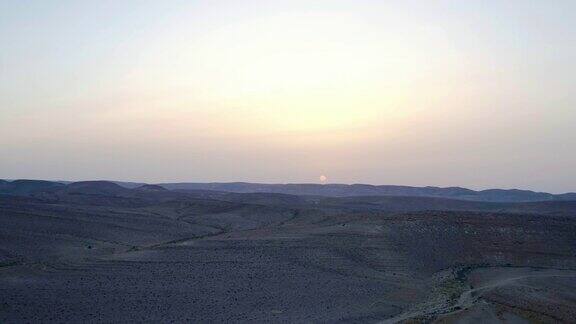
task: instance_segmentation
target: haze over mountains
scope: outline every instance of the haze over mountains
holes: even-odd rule
[[[155,185],[106,181],[85,181],[66,183],[39,180],[16,180],[0,182],[0,194],[29,197],[50,203],[82,201],[100,205],[99,198],[104,198],[103,204],[152,204],[171,199],[181,199],[193,197],[200,199],[212,199],[221,201],[242,202],[263,205],[279,205],[297,207],[321,205],[326,207],[362,210],[410,211],[431,210],[506,211],[540,212],[549,213],[568,211],[576,205],[576,200],[568,200],[574,194],[556,195],[515,190],[492,190],[480,192],[459,188],[450,188],[390,186],[295,184],[277,185],[238,183],[183,183]],[[467,193],[463,197],[457,193]]]
[[[346,184],[266,184],[239,182],[223,183],[163,183],[155,185],[148,185],[143,183],[125,182],[113,182],[127,188],[134,188],[146,186],[142,189],[155,190],[165,189],[177,191],[194,190],[203,190],[242,193],[278,193],[294,195],[306,195],[336,197],[367,196],[404,196],[445,198],[463,200],[493,202],[524,202],[547,201],[576,201],[576,193],[554,194],[514,189],[493,189],[478,191],[457,187],[442,188],[438,187],[419,187],[388,185]],[[61,183],[69,184],[72,182],[59,182],[39,181],[35,183],[31,180],[17,180],[10,182],[0,179],[0,193],[22,192],[38,190],[52,187],[57,188]]]

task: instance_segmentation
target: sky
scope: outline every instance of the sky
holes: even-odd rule
[[[461,186],[475,189],[516,188],[555,192],[576,191],[576,1],[498,1],[252,0],[157,1],[5,0],[0,1],[0,178],[19,178],[73,180],[106,179],[149,182],[215,182],[244,181],[274,183],[303,182]]]

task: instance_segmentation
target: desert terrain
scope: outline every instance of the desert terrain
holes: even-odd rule
[[[547,196],[541,202],[530,193],[528,198],[502,198],[460,190],[437,191],[403,195],[376,191],[374,195],[346,194],[346,190],[330,194],[295,190],[293,186],[277,189],[291,194],[253,189],[231,190],[222,186],[135,185],[125,186],[105,181],[65,183],[32,180],[0,181],[0,323],[44,322],[197,322],[338,323],[570,323],[576,321],[576,202],[564,197]],[[468,195],[457,199],[444,196],[448,195]]]

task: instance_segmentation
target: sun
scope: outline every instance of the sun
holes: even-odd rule
[[[325,175],[321,175],[319,178],[321,184],[326,184],[326,183],[328,179]]]

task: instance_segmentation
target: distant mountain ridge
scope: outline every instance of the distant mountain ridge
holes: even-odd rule
[[[241,193],[278,193],[296,195],[310,195],[334,197],[373,196],[406,196],[446,198],[464,200],[494,202],[524,202],[547,201],[576,201],[576,193],[554,194],[514,189],[507,190],[503,189],[492,189],[479,191],[458,187],[417,187],[392,185],[342,184],[265,184],[238,182],[232,183],[164,183],[159,185],[170,190],[208,190]]]
[[[484,202],[528,202],[551,201],[576,201],[576,193],[556,194],[526,190],[510,189],[493,189],[477,191],[459,187],[417,187],[392,185],[342,184],[266,184],[241,182],[221,183],[173,183],[151,184],[129,182],[107,181],[86,181],[76,182],[33,180],[16,180],[10,181],[0,180],[0,194],[34,194],[40,192],[49,192],[59,190],[65,190],[69,192],[120,193],[125,189],[138,189],[138,191],[205,191],[239,193],[259,193],[282,194],[301,196],[348,197],[375,196],[400,196],[427,197]]]

